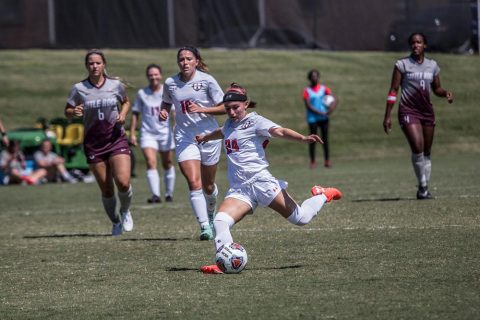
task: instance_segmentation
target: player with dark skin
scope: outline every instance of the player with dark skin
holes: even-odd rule
[[[328,168],[331,164],[329,156],[329,142],[328,138],[329,126],[329,117],[337,107],[338,102],[338,98],[334,96],[329,88],[320,83],[320,72],[315,69],[308,71],[307,79],[309,80],[309,87],[304,89],[303,95],[305,106],[307,110],[307,121],[309,128],[309,134],[317,134],[319,128],[321,133],[321,137],[323,141],[324,161],[324,166]],[[312,105],[312,102],[318,103],[318,98],[315,98],[320,92],[324,92],[324,98],[326,95],[333,97],[333,101],[328,105],[322,104],[324,112],[315,105]],[[310,168],[316,168],[315,154],[316,144],[310,144],[309,146]],[[312,93],[313,97],[310,96]]]
[[[434,135],[435,123],[425,125],[421,120],[417,123],[408,123],[401,126],[413,154],[418,154],[423,153],[426,157],[430,157]],[[394,67],[389,94],[386,105],[383,126],[385,133],[388,135],[392,128],[391,114],[401,83],[404,91],[403,82],[404,76],[397,66]],[[427,42],[425,36],[420,33],[413,33],[408,40],[411,50],[410,58],[418,65],[422,65],[426,59],[425,54],[425,50],[427,47]],[[438,73],[433,76],[431,83],[431,90],[436,96],[446,98],[449,103],[453,103],[453,96],[452,92],[446,90],[441,86],[439,74]],[[414,108],[419,109],[418,104]],[[402,108],[403,98],[400,107]],[[429,192],[427,198],[430,197]]]

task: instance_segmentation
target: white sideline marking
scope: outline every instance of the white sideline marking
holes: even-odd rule
[[[99,205],[94,207],[78,207],[60,208],[52,209],[36,210],[14,211],[8,213],[13,215],[22,214],[26,216],[42,214],[63,213],[71,213],[76,214],[74,213],[89,212],[99,212],[104,213],[103,207],[100,202]],[[166,210],[163,207],[155,205],[135,205],[130,208],[133,212],[137,209],[146,210]],[[179,209],[185,207],[185,205],[177,203],[177,204],[168,204],[168,209]]]
[[[291,228],[269,229],[235,229],[234,233],[235,232],[255,233],[258,232],[300,232],[313,232],[328,231],[328,232],[341,230],[348,231],[367,230],[365,231],[388,230],[406,229],[411,230],[424,230],[454,228],[460,228],[479,229],[480,226],[451,225],[440,225],[438,226],[422,226],[418,227],[412,226],[379,226],[357,227],[345,227],[333,228],[329,227],[321,228]]]

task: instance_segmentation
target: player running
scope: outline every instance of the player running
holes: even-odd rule
[[[199,135],[195,138],[199,144],[204,144],[210,141],[223,139],[228,161],[228,177],[230,188],[215,217],[214,226],[216,234],[215,241],[216,250],[233,241],[230,231],[234,224],[243,219],[247,214],[252,213],[259,204],[262,208],[267,206],[276,211],[293,224],[300,226],[307,224],[318,214],[325,202],[339,199],[343,196],[337,188],[323,188],[319,186],[314,186],[311,191],[313,196],[304,201],[300,207],[286,191],[287,183],[272,176],[268,169],[269,164],[266,159],[264,150],[270,138],[275,137],[305,143],[323,143],[318,135],[313,134],[305,136],[290,129],[284,128],[254,112],[247,113],[247,108],[254,108],[256,103],[248,99],[246,90],[233,82],[222,99],[229,119],[225,122],[224,126],[206,135]],[[202,266],[201,271],[205,273],[223,273],[216,265]]]
[[[395,63],[390,89],[387,99],[383,124],[384,130],[388,135],[392,127],[391,114],[400,85],[402,89],[398,113],[399,123],[409,143],[412,152],[411,160],[418,183],[417,199],[428,199],[433,198],[428,189],[431,171],[431,149],[433,141],[435,124],[435,116],[433,106],[430,99],[430,91],[440,97],[446,97],[449,103],[453,103],[453,94],[441,87],[439,74],[440,69],[436,61],[425,57],[424,52],[427,46],[427,39],[422,33],[412,33],[408,39],[411,50],[410,56],[399,60]]]
[[[146,201],[149,203],[160,203],[160,177],[157,168],[157,152],[160,153],[162,164],[164,171],[165,195],[165,201],[169,202],[173,201],[173,194],[176,176],[174,167],[172,163],[172,157],[174,146],[172,131],[169,121],[159,121],[158,117],[161,109],[163,91],[161,67],[155,64],[149,64],[146,69],[146,74],[149,84],[148,86],[139,90],[132,109],[132,119],[130,131],[130,142],[135,146],[137,146],[136,128],[140,115],[142,119],[140,133],[140,143],[147,165],[147,180],[152,196]]]
[[[226,113],[222,104],[223,92],[215,79],[207,73],[208,69],[196,47],[186,46],[179,49],[177,53],[177,61],[180,71],[177,75],[168,78],[165,82],[164,87],[162,109],[160,113],[160,120],[167,120],[172,104],[175,108],[175,131],[176,155],[180,170],[186,179],[190,192],[190,201],[194,212],[201,229],[200,240],[213,240],[213,220],[215,212],[218,189],[214,182],[220,155],[221,145],[220,141],[213,141],[199,146],[194,139],[196,135],[209,133],[217,129],[218,125],[213,115]]]
[[[90,169],[95,176],[98,185],[101,191],[103,206],[112,223],[112,236],[122,235],[122,231],[131,231],[133,227],[133,222],[130,210],[130,205],[133,192],[130,182],[130,170],[131,164],[130,151],[127,138],[123,126],[130,107],[130,103],[126,94],[125,86],[120,80],[109,77],[106,73],[106,60],[102,51],[93,48],[85,55],[85,65],[88,71],[88,78],[77,83],[71,89],[65,109],[66,118],[78,117],[83,119],[85,130],[83,147]],[[116,212],[116,201],[114,183],[117,187],[120,204],[120,217]]]

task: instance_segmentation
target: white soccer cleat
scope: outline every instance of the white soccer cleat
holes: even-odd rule
[[[123,231],[123,226],[122,222],[117,222],[119,223],[113,223],[112,228],[112,236],[117,236],[122,235]]]
[[[128,212],[122,214],[123,227],[123,231],[124,231],[128,232],[133,230],[134,225],[132,216],[131,215],[130,211],[126,211]]]

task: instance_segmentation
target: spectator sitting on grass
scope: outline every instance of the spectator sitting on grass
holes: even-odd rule
[[[4,180],[4,184],[19,184],[23,182],[30,185],[38,184],[47,174],[47,171],[43,168],[35,170],[28,169],[26,165],[25,157],[20,148],[19,142],[15,140],[11,140],[6,150],[2,150],[0,157],[0,169],[4,170],[5,176]]]
[[[58,181],[60,177],[64,181],[72,183],[76,183],[78,180],[71,176],[69,172],[66,169],[64,163],[65,163],[64,158],[58,155],[52,151],[52,144],[50,140],[46,139],[42,141],[40,149],[34,153],[34,159],[38,168],[43,168],[47,173],[46,177],[49,182],[54,182]]]

